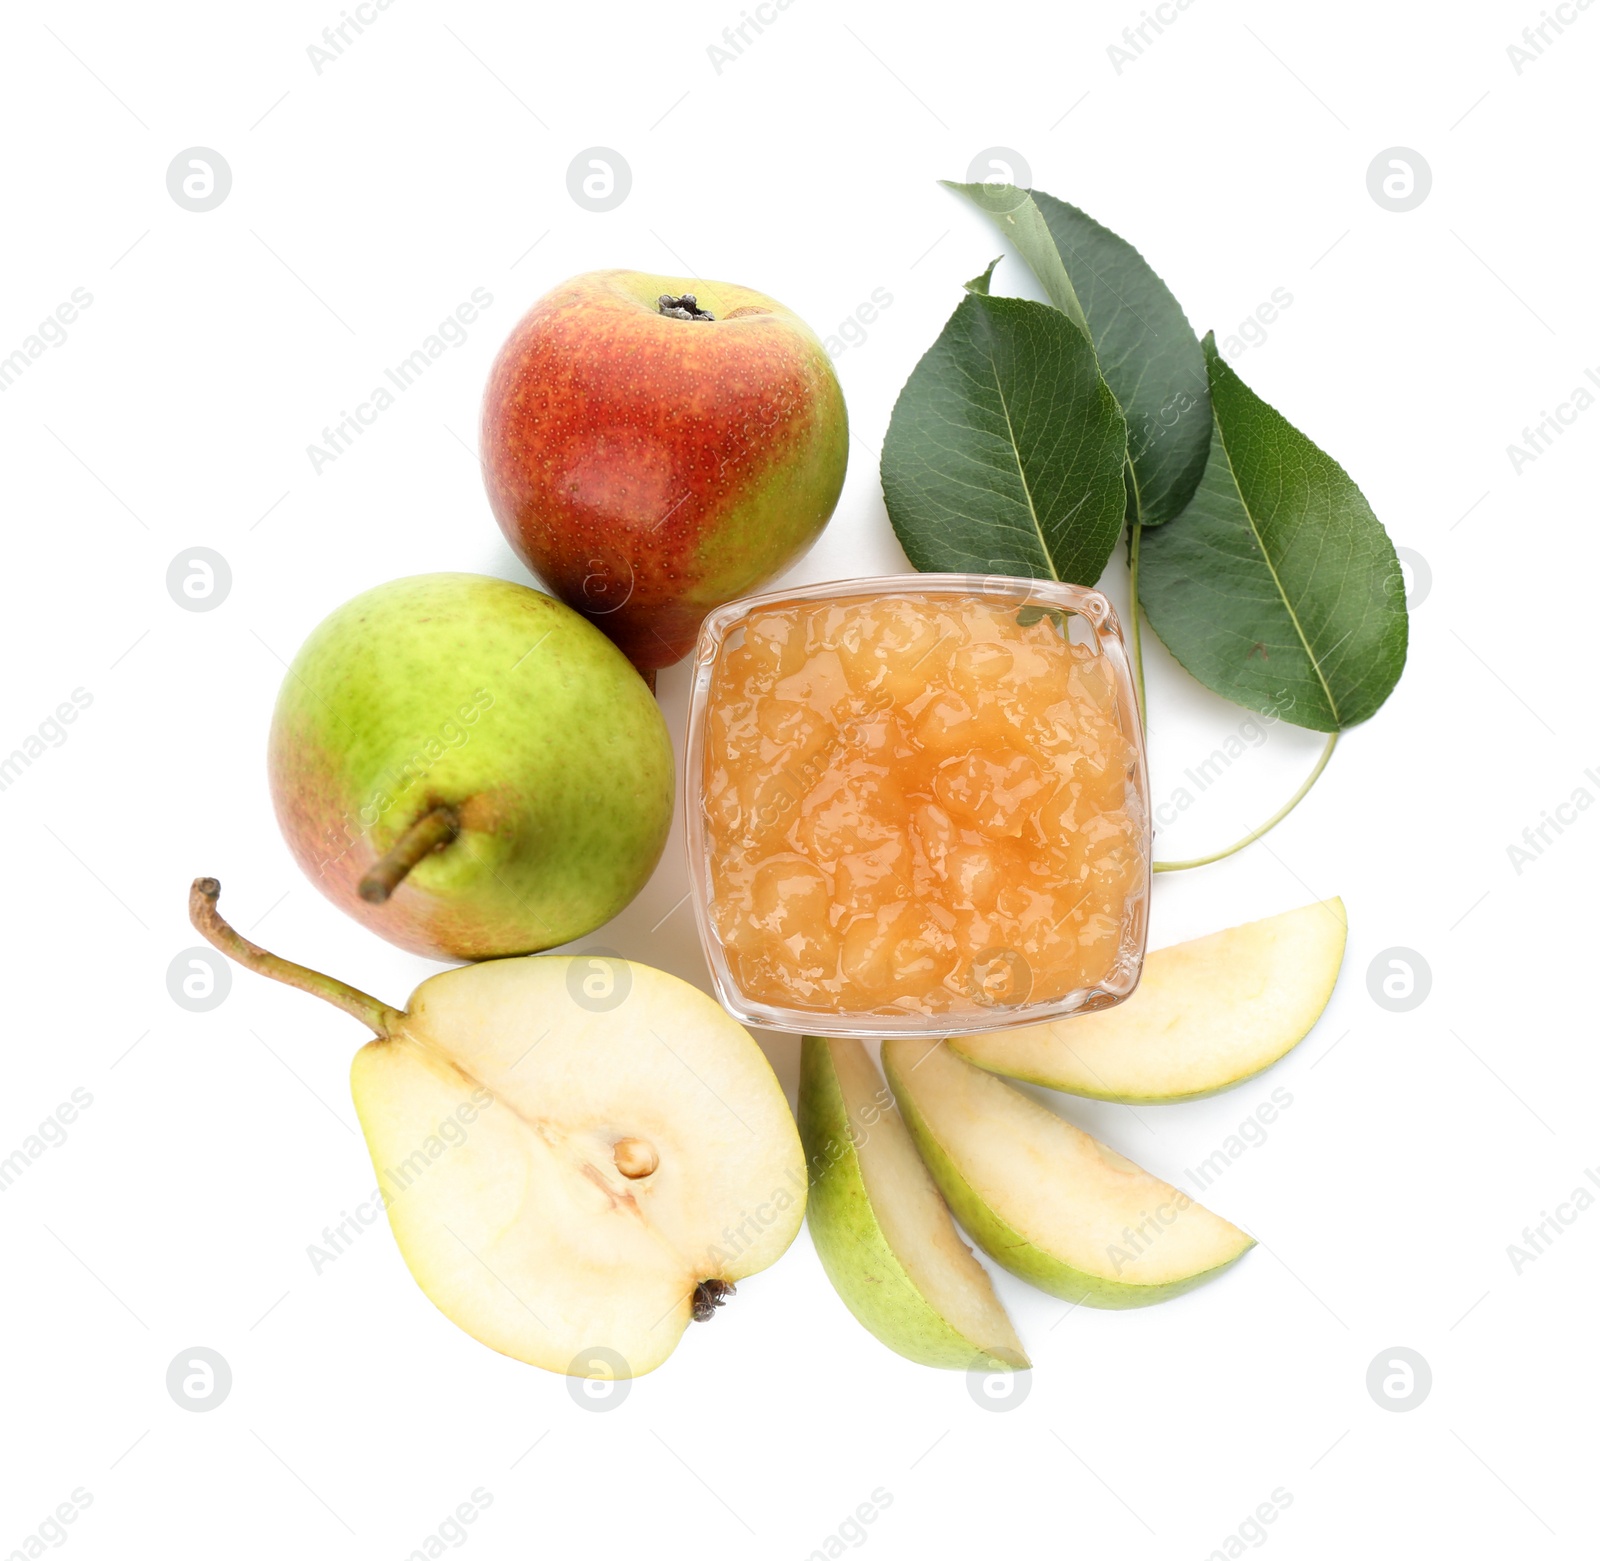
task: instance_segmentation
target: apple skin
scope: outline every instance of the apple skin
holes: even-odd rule
[[[691,650],[706,612],[757,587],[799,559],[824,527],[838,502],[846,469],[848,430],[843,394],[825,349],[799,317],[761,293],[730,284],[612,269],[573,277],[540,299],[515,327],[493,364],[483,403],[480,447],[489,502],[506,538],[525,564],[560,598],[602,628],[643,672],[670,665]],[[714,320],[682,320],[659,313],[658,298],[688,292]]]
[[[479,959],[540,951],[583,936],[619,912],[645,884],[661,854],[671,821],[675,761],[663,717],[646,684],[605,636],[554,598],[514,582],[467,574],[434,574],[391,581],[345,603],[314,629],[283,680],[269,739],[269,781],[281,829],[301,869],[328,898],[364,925],[402,948],[437,959]],[[459,838],[418,863],[384,904],[369,904],[357,892],[362,876],[420,816],[443,803],[460,809]]]

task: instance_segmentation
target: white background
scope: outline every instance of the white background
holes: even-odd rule
[[[8,887],[2,1157],[77,1087],[94,1103],[0,1198],[5,1253],[0,1555],[24,1541],[76,1486],[94,1497],[64,1541],[74,1556],[405,1557],[479,1486],[494,1498],[466,1539],[471,1555],[808,1556],[879,1486],[893,1501],[864,1536],[869,1554],[1208,1556],[1279,1486],[1294,1498],[1264,1538],[1272,1555],[1587,1553],[1600,1209],[1516,1274],[1505,1249],[1600,1165],[1593,1001],[1595,812],[1516,872],[1506,849],[1600,765],[1592,683],[1595,410],[1517,475],[1506,447],[1600,365],[1594,296],[1593,103],[1600,11],[1584,12],[1519,76],[1505,53],[1538,5],[1281,7],[1198,0],[1118,74],[1106,50],[1141,15],[1137,3],[948,10],[797,0],[718,73],[708,55],[739,3],[562,8],[398,0],[318,75],[306,52],[340,11],[329,4],[7,7],[0,29],[6,230],[0,357],[80,286],[94,303],[0,398],[8,584],[0,750],[10,751],[80,687],[93,704],[0,798]],[[240,926],[395,1002],[432,968],[358,929],[300,878],[271,819],[262,750],[282,664],[320,617],[358,590],[406,573],[461,568],[526,579],[489,516],[472,448],[485,370],[521,310],[565,275],[610,265],[735,279],[777,295],[827,335],[880,287],[894,302],[838,362],[854,428],[845,498],[797,582],[903,568],[881,504],[875,462],[892,400],[972,277],[1001,247],[983,219],[936,185],[997,144],[1020,152],[1036,186],[1075,202],[1141,246],[1201,328],[1226,334],[1281,286],[1294,302],[1234,367],[1351,470],[1396,539],[1430,567],[1403,682],[1376,719],[1348,736],[1311,800],[1266,842],[1220,866],[1157,881],[1156,945],[1340,893],[1352,928],[1341,986],[1318,1030],[1268,1077],[1202,1104],[1133,1110],[1058,1099],[1062,1111],[1168,1179],[1199,1163],[1279,1085],[1294,1104],[1206,1195],[1262,1245],[1218,1284],[1141,1313],[1074,1311],[1004,1275],[998,1286],[1036,1362],[1028,1398],[1005,1413],[978,1407],[962,1375],[917,1368],[878,1345],[835,1299],[806,1239],[607,1414],[578,1407],[565,1381],[495,1355],[449,1325],[415,1288],[381,1226],[317,1276],[305,1252],[373,1183],[345,1083],[360,1031],[334,1011],[239,971],[223,1006],[196,1016],[167,996],[191,876],[215,872]],[[1280,727],[1160,839],[1167,857],[1220,846],[1273,809],[1311,765],[1320,739]],[[320,476],[306,449],[478,286],[495,298],[468,338]],[[650,888],[594,940],[704,984],[677,830]],[[1158,801],[1242,721],[1151,651],[1152,742]],[[178,1409],[163,1386],[169,1360],[198,1344],[228,1359],[232,1394],[209,1414]],[[214,612],[180,611],[164,586],[170,560],[200,544],[229,560],[233,589]],[[1366,1392],[1368,1362],[1401,1344],[1430,1362],[1432,1394],[1411,1413],[1385,1412]],[[1419,1008],[1392,1015],[1368,996],[1368,965],[1397,945],[1423,955],[1433,987]],[[168,197],[168,163],[198,144],[232,166],[228,200],[200,215]],[[1432,166],[1432,194],[1402,215],[1368,196],[1368,164],[1398,144]],[[568,164],[599,144],[631,165],[629,198],[600,215],[568,196]],[[660,678],[669,723],[682,727],[684,667]],[[797,1042],[761,1037],[792,1095]],[[1030,291],[1009,257],[996,290]]]

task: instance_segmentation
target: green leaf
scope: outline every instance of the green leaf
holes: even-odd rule
[[[887,511],[906,555],[917,570],[1007,574],[1093,584],[1114,548],[1122,526],[1125,425],[1115,399],[1101,379],[1090,342],[1055,309],[1032,301],[967,294],[937,340],[915,367],[893,410],[883,449],[881,473]]]
[[[1002,257],[997,257],[989,263],[982,273],[964,284],[966,291],[986,296],[991,293],[991,281],[994,270]]]
[[[1339,465],[1250,390],[1219,356],[1209,334],[1204,343],[1214,418],[1209,465],[1193,501],[1182,517],[1143,536],[1138,595],[1153,628],[1183,667],[1210,689],[1239,704],[1320,731],[1338,731],[1371,717],[1392,691],[1405,664],[1408,630],[1402,575],[1389,537],[1355,484]]]
[[[1016,615],[1016,621],[1020,627],[1030,627],[1042,621],[1048,620],[1065,641],[1070,638],[1067,623],[1070,610],[1042,607],[1035,604],[1020,609]]]
[[[1041,282],[1051,302],[1087,335],[1091,335],[1091,327],[1056,243],[1031,192],[1008,184],[992,183],[965,184],[941,180],[946,187],[965,196],[994,220]]]
[[[1123,408],[1129,426],[1129,519],[1152,527],[1179,515],[1193,495],[1205,468],[1210,432],[1206,368],[1198,341],[1177,299],[1135,248],[1075,207],[1046,194],[1005,185],[950,184],[986,212],[1011,239],[1058,308],[1087,329],[1095,344],[1101,371]]]

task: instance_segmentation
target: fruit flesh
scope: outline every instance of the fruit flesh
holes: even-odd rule
[[[995,1073],[1089,1097],[1128,1102],[1156,1102],[1198,1098],[1241,1083],[1277,1061],[1310,1033],[1333,993],[1345,947],[1346,919],[1343,902],[1335,898],[1147,954],[1138,990],[1117,1007],[1048,1024],[950,1039],[950,1046],[968,1060]]]
[[[582,1350],[602,1348],[623,1357],[619,1375],[642,1375],[667,1358],[692,1316],[695,1287],[706,1279],[737,1280],[766,1267],[786,1249],[804,1216],[806,1174],[793,1119],[770,1067],[750,1036],[705,995],[672,977],[639,965],[625,966],[629,988],[619,1004],[599,1012],[576,999],[584,960],[552,956],[492,962],[446,972],[423,983],[394,1034],[363,1047],[352,1066],[352,1089],[398,1246],[420,1287],[455,1324],[502,1353],[555,1371],[569,1371]]]
[[[1147,879],[1144,833],[1136,785],[1137,757],[1106,661],[1087,645],[1070,645],[1052,619],[1019,623],[1017,606],[982,597],[908,593],[853,600],[781,603],[758,609],[714,667],[706,724],[703,798],[714,924],[739,987],[758,1002],[810,1012],[974,1013],[1100,986],[1111,977]]]
[[[580,938],[621,910],[645,884],[663,848],[671,820],[675,762],[665,722],[648,688],[606,637],[551,596],[511,582],[467,574],[438,574],[391,581],[342,605],[315,629],[296,657],[277,699],[269,745],[269,777],[281,829],[303,871],[329,899],[372,930],[405,948],[435,958],[477,958],[524,953]],[[412,868],[386,903],[369,904],[358,891],[363,876],[417,820],[441,803],[459,810],[460,834]]]
[[[860,1041],[808,1037],[803,1041],[799,1122],[811,1177],[808,1222],[816,1252],[837,1292],[860,1322],[891,1349],[921,1364],[958,1369],[986,1366],[1026,1367],[1028,1360],[986,1273],[963,1242],[882,1081]]]
[[[751,590],[795,561],[827,523],[842,489],[849,440],[843,397],[826,351],[800,318],[769,297],[739,285],[615,270],[573,277],[536,302],[496,358],[484,397],[481,443],[489,502],[509,543],[558,596],[604,629],[642,670],[668,666],[691,649],[706,611]],[[690,292],[715,319],[683,321],[660,313],[658,298]]]
[[[1068,1300],[1109,1308],[1137,1306],[1171,1298],[1221,1273],[1255,1243],[1251,1237],[1005,1083],[959,1058],[939,1041],[907,1038],[884,1043],[884,1068],[906,1121],[938,1186],[965,1229],[994,1260],[1042,1289]]]

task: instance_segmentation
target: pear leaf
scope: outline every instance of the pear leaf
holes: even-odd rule
[[[1092,339],[1091,327],[1058,247],[1032,192],[1004,183],[965,184],[942,180],[946,187],[965,196],[993,219],[996,225],[1011,241],[1042,284],[1051,303]]]
[[[1208,465],[1194,498],[1181,517],[1143,536],[1139,599],[1153,628],[1181,665],[1207,687],[1238,704],[1324,733],[1341,730],[1369,718],[1391,693],[1404,667],[1409,632],[1403,578],[1391,540],[1354,482],[1337,463],[1245,385],[1217,352],[1213,335],[1204,340],[1213,424]]]
[[[1146,260],[1131,245],[1075,207],[1047,194],[1005,184],[948,184],[988,214],[1035,273],[1053,304],[1092,336],[1102,373],[1126,415],[1129,434],[1128,519],[1147,526],[1159,525],[1180,514],[1197,488],[1206,463],[1210,432],[1206,368],[1199,344],[1180,304]]]
[[[1002,257],[997,257],[989,263],[982,273],[964,284],[965,291],[987,296],[991,293],[991,281],[994,270]]]
[[[1020,627],[1030,627],[1042,621],[1048,620],[1065,641],[1070,638],[1067,622],[1069,611],[1064,609],[1048,608],[1036,605],[1030,605],[1019,610],[1016,616],[1016,621]]]
[[[1107,564],[1123,525],[1126,426],[1115,398],[1104,385],[1089,340],[1053,307],[1036,302],[969,292],[911,374],[893,409],[883,449],[881,475],[888,514],[908,559],[917,570],[992,573],[1093,584]]]

